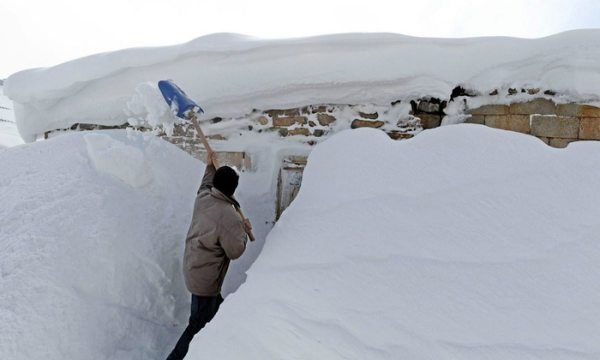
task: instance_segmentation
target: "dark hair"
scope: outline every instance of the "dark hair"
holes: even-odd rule
[[[230,197],[233,195],[238,185],[239,176],[231,167],[227,166],[222,166],[216,170],[213,182],[213,186],[224,194]]]

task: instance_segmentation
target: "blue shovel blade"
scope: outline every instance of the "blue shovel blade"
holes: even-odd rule
[[[176,116],[185,119],[189,119],[193,113],[204,113],[203,109],[187,96],[184,91],[179,88],[172,80],[162,80],[158,82],[158,86],[165,100]]]

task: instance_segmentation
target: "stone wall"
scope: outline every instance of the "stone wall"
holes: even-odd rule
[[[439,127],[446,115],[444,111],[449,102],[430,98],[412,101],[408,104],[403,104],[409,111],[397,111],[400,101],[393,102],[388,106],[336,105],[311,105],[288,109],[256,110],[245,118],[247,125],[239,132],[274,132],[283,138],[290,137],[298,137],[302,141],[312,146],[334,132],[350,128],[354,129],[365,127],[379,129],[385,132],[394,140],[409,139],[422,130]],[[547,98],[537,98],[532,100],[508,105],[488,105],[464,110],[468,117],[466,123],[480,124],[496,128],[530,134],[539,138],[550,146],[562,148],[572,141],[583,140],[600,140],[600,108],[576,103],[558,104]],[[199,140],[195,138],[195,131],[190,124],[175,125],[173,133],[169,135],[162,133],[160,136],[196,157],[202,156],[203,147]],[[119,128],[126,128],[127,124],[119,126],[104,126],[89,124],[75,124],[69,129],[58,130],[47,132],[45,136],[67,130],[89,130]],[[207,137],[214,140],[227,140],[228,134],[217,132]],[[249,169],[249,158],[236,159],[236,166]],[[210,128],[211,124],[227,120],[216,118],[205,122],[202,126]]]
[[[284,109],[271,109],[251,116],[256,119],[256,128],[258,132],[267,131],[277,131],[282,137],[295,136],[302,136],[318,138],[330,135],[333,129],[356,128],[368,127],[380,129],[387,133],[392,139],[401,139],[410,138],[423,129],[415,118],[411,116],[394,116],[389,113],[399,102],[384,106],[375,107],[368,111],[363,110],[361,105],[342,105],[338,104],[318,105],[310,105],[298,108]],[[317,143],[316,139],[308,139],[307,143]]]
[[[530,134],[539,138],[546,143],[553,147],[564,148],[571,142],[579,140],[600,140],[600,108],[592,106],[573,103],[565,104],[556,104],[549,99],[539,98],[528,102],[505,105],[487,105],[466,111],[472,116],[464,122],[480,124],[496,128]]]

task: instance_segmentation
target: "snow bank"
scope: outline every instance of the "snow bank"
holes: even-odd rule
[[[171,145],[154,137],[131,134],[129,139],[123,132],[103,132],[103,134],[74,134],[0,152],[0,195],[0,359],[157,359],[177,336],[178,328],[186,319],[187,295],[180,274],[180,257],[202,165]],[[131,166],[136,170],[133,160],[145,163],[147,175],[155,180],[142,189],[131,187],[143,183],[136,177],[123,177],[123,166]],[[112,156],[115,165],[109,165]]]
[[[14,101],[19,130],[25,141],[32,141],[37,134],[78,123],[113,125],[126,123],[129,117],[125,110],[138,84],[168,78],[174,79],[190,96],[200,102],[206,111],[205,117],[239,117],[247,114],[253,109],[285,108],[309,104],[380,104],[389,105],[390,101],[428,96],[447,98],[455,86],[461,84],[466,87],[486,94],[494,88],[504,87],[552,89],[560,94],[562,100],[600,101],[600,30],[578,30],[539,39],[520,39],[499,37],[458,39],[417,38],[391,34],[348,34],[286,40],[263,40],[227,34],[220,34],[203,37],[182,45],[168,47],[131,49],[87,57],[49,68],[28,70],[14,74],[6,82],[6,93]]]
[[[534,137],[472,125],[459,125],[427,131],[408,141],[393,142],[382,132],[364,129],[343,132],[320,144],[311,154],[300,193],[270,233],[262,253],[249,272],[247,282],[226,300],[214,321],[192,342],[189,358],[226,359],[561,359],[600,359],[600,241],[600,193],[595,190],[600,184],[600,144],[593,142],[577,142],[561,150],[550,148]]]
[[[103,131],[99,133],[75,133],[28,145],[0,150],[0,359],[21,360],[44,359],[92,359],[131,360],[164,359],[185,327],[189,313],[189,294],[185,288],[181,271],[184,241],[203,168],[202,164],[174,146],[152,135],[121,131]],[[259,244],[253,243],[245,255],[233,264],[225,284],[225,294],[236,289],[245,278],[245,271],[256,257],[268,228],[265,222],[273,216],[273,196],[265,194],[243,173],[240,184],[241,200],[244,205],[255,195],[263,200],[251,200],[256,206],[245,207],[255,226]]]

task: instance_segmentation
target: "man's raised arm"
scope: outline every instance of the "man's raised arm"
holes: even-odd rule
[[[216,171],[214,163],[214,159],[215,153],[208,150],[206,160],[206,166],[204,174],[198,193],[209,188],[213,187],[213,181]]]

